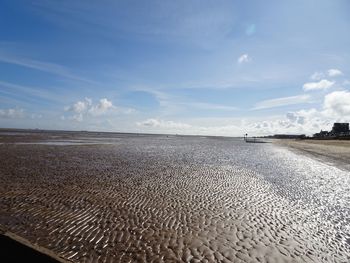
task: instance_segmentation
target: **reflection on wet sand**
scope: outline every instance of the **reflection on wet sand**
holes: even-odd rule
[[[266,167],[270,167],[269,158],[278,152],[273,145],[247,146],[239,141],[228,139],[153,136],[135,137],[130,136],[106,145],[69,145],[65,147],[35,144],[4,144],[0,146],[1,177],[0,224],[8,230],[51,250],[58,255],[75,262],[177,262],[347,262],[350,258],[348,239],[349,229],[338,227],[338,232],[326,217],[331,215],[321,215],[307,198],[294,199],[283,193],[292,193],[292,180],[279,180],[280,176],[289,177],[295,175],[288,169],[282,176],[277,169],[265,172]],[[341,201],[343,206],[350,205],[346,194]],[[345,177],[347,173],[339,170],[339,178]],[[258,165],[257,158],[268,163]],[[322,167],[325,177],[328,169]],[[294,165],[302,166],[302,160]],[[344,216],[348,212],[339,210]],[[325,203],[329,208],[333,203]],[[242,162],[243,157],[248,161]],[[290,158],[299,158],[294,155]]]

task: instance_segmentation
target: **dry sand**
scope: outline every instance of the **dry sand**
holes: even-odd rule
[[[349,246],[342,238],[328,235],[320,226],[307,223],[311,212],[300,210],[296,204],[273,191],[272,185],[251,169],[227,163],[222,149],[229,142],[211,139],[173,139],[165,136],[153,139],[147,136],[142,138],[129,138],[119,144],[66,146],[48,145],[21,145],[10,143],[0,145],[0,224],[9,232],[16,234],[36,245],[48,249],[58,256],[74,262],[346,262],[350,261]]]

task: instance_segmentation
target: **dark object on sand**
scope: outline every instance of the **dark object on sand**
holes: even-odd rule
[[[2,253],[1,258],[1,262],[12,262],[10,263],[22,262],[51,263],[55,263],[60,262],[44,254],[14,240],[4,235],[0,234],[0,245]]]
[[[254,138],[245,138],[245,142],[248,143],[267,143],[267,142],[262,140],[258,138],[252,137]]]

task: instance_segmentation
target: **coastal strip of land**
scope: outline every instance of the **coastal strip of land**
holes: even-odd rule
[[[284,140],[276,140],[275,143],[280,145],[289,147],[290,148],[307,154],[322,160],[333,163],[343,168],[350,170],[350,140],[302,140],[286,139]]]

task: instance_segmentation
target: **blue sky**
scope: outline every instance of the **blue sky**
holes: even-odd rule
[[[120,1],[116,0],[86,1],[2,0],[0,4],[0,127],[166,133],[197,134],[240,136],[247,132],[256,135],[275,133],[309,133],[330,128],[333,121],[350,121],[350,15],[350,2],[345,0],[233,1],[180,0],[176,1]]]

